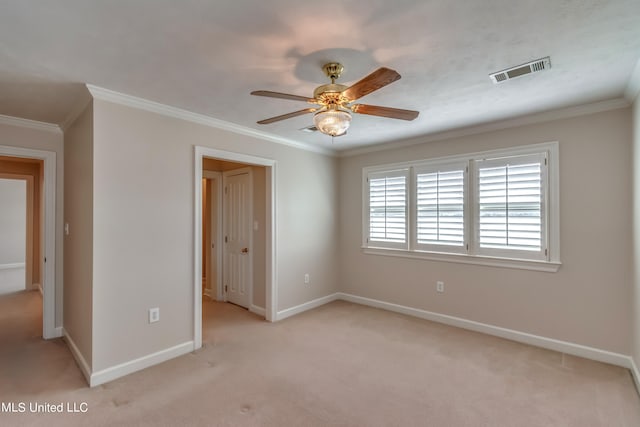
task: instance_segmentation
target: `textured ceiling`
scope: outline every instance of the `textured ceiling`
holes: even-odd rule
[[[346,1],[146,0],[114,1],[82,0],[39,1],[29,0],[0,0],[0,114],[61,124],[82,96],[85,83],[162,103],[307,144],[340,150],[400,140],[532,113],[622,97],[640,55],[640,0],[494,0],[459,2],[447,0]],[[335,139],[298,130],[313,123],[311,114],[269,125],[256,125],[257,120],[305,108],[304,103],[249,96],[250,91],[260,89],[310,96],[316,86],[328,82],[321,69],[323,62],[341,61],[346,69],[339,83],[351,84],[382,65],[399,71],[402,79],[360,100],[364,103],[419,110],[421,116],[413,122],[355,115],[348,135]],[[497,85],[491,84],[488,73],[550,55],[553,69]]]

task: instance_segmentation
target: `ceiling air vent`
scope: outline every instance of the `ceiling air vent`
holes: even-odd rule
[[[551,68],[550,57],[546,57],[531,62],[514,67],[490,74],[490,77],[493,83],[498,84],[514,78],[523,76],[532,73],[543,71]]]

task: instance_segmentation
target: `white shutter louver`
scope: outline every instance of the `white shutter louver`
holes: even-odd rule
[[[543,236],[544,219],[543,210],[543,175],[544,157],[540,155],[531,155],[478,162],[478,177],[479,245],[480,249],[512,250],[523,251],[543,251]]]
[[[380,242],[390,244],[406,244],[407,224],[407,170],[369,175],[369,241],[374,242]]]
[[[416,176],[416,196],[417,222],[416,237],[418,245],[436,245],[463,246],[465,242],[464,227],[464,209],[465,199],[464,182],[464,166],[458,169],[444,171],[440,170],[427,173],[418,172]]]

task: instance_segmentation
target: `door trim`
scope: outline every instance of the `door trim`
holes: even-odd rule
[[[202,347],[202,248],[202,179],[203,175],[202,162],[204,157],[208,157],[265,167],[266,198],[265,203],[266,228],[265,233],[266,248],[265,252],[266,262],[265,294],[266,298],[265,313],[266,320],[272,322],[276,320],[277,300],[277,272],[276,263],[277,245],[276,214],[277,162],[271,159],[200,146],[194,146],[194,276],[194,309],[194,350]]]
[[[43,176],[44,180],[44,227],[41,264],[43,300],[43,338],[48,339],[62,336],[62,328],[55,327],[56,309],[58,309],[62,320],[63,306],[56,307],[56,293],[59,293],[61,302],[62,289],[57,289],[56,278],[56,214],[55,210],[56,192],[56,153],[51,151],[38,150],[19,147],[0,145],[0,155],[14,157],[29,158],[43,160],[44,166]],[[47,263],[43,262],[46,257]]]

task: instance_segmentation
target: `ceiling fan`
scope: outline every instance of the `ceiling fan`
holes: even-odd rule
[[[418,111],[408,110],[364,104],[352,104],[358,99],[366,95],[398,80],[402,77],[394,70],[384,67],[380,68],[349,87],[334,82],[340,77],[344,67],[339,63],[328,63],[323,66],[324,73],[331,79],[331,83],[319,86],[314,91],[313,98],[270,91],[259,90],[251,92],[251,95],[261,96],[300,101],[317,105],[312,107],[258,121],[257,124],[268,124],[310,113],[314,113],[314,124],[319,131],[332,137],[344,135],[349,127],[351,120],[351,113],[356,113],[411,121],[419,115]]]

